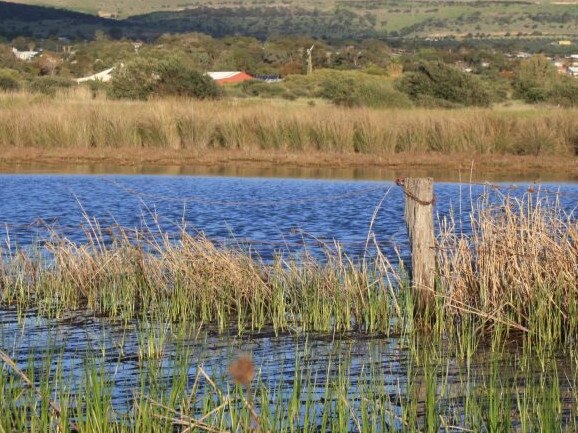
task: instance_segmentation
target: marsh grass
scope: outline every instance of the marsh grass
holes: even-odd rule
[[[201,235],[192,235],[183,230],[177,238],[166,234],[156,235],[119,230],[107,237],[95,225],[89,235],[90,242],[81,244],[57,237],[45,246],[51,260],[39,253],[11,252],[4,261],[0,272],[2,284],[2,300],[4,304],[24,308],[37,307],[42,314],[59,318],[66,311],[82,310],[127,320],[135,318],[214,325],[223,332],[233,326],[240,333],[272,326],[276,333],[292,330],[343,331],[355,329],[370,332],[389,332],[391,311],[398,301],[393,299],[395,287],[401,282],[384,256],[379,263],[357,265],[340,251],[321,260],[308,256],[289,259],[279,258],[271,263],[265,263],[249,254],[238,250],[218,247]]]
[[[497,333],[488,341],[489,347],[480,349],[461,360],[457,357],[459,349],[453,342],[434,335],[430,337],[408,336],[391,340],[389,352],[370,351],[360,360],[353,361],[354,344],[350,349],[322,360],[316,359],[309,343],[296,344],[295,355],[286,366],[289,372],[275,371],[272,376],[262,375],[259,365],[248,366],[258,372],[245,375],[241,384],[227,369],[207,370],[185,342],[173,344],[171,353],[140,363],[132,382],[132,396],[126,396],[121,403],[114,401],[115,387],[125,381],[104,367],[116,356],[107,349],[85,352],[74,373],[64,368],[65,360],[47,341],[40,363],[33,355],[20,361],[33,387],[23,386],[22,378],[5,367],[0,373],[0,395],[3,405],[0,411],[0,431],[91,432],[202,432],[260,431],[265,432],[430,432],[460,430],[497,432],[574,431],[577,420],[575,406],[578,401],[576,374],[578,365],[570,350],[565,350],[561,359],[506,348],[508,341]],[[50,400],[58,404],[59,412],[51,411]],[[475,339],[476,327],[468,327],[468,331]],[[546,370],[539,369],[540,363],[549,364]]]
[[[563,211],[558,201],[536,190],[517,198],[503,194],[497,201],[485,193],[475,204],[466,227],[450,218],[441,221],[437,241],[437,283],[435,301],[424,318],[414,318],[412,297],[402,259],[385,257],[371,233],[367,239],[376,252],[360,260],[348,257],[338,243],[324,250],[326,255],[279,256],[266,263],[248,251],[216,245],[201,234],[192,234],[183,229],[177,234],[163,233],[160,229],[143,232],[118,228],[105,230],[87,217],[87,242],[79,243],[53,233],[51,241],[30,250],[7,249],[0,264],[1,301],[3,305],[38,309],[39,313],[51,317],[60,317],[66,312],[80,310],[124,320],[141,319],[168,322],[186,322],[198,326],[216,326],[221,332],[233,328],[239,334],[271,328],[277,333],[308,331],[335,332],[356,331],[389,335],[428,329],[440,335],[450,335],[463,343],[463,353],[471,353],[475,345],[461,330],[464,323],[492,333],[498,324],[507,332],[519,332],[531,339],[546,342],[554,348],[573,342],[578,331],[578,226],[575,215]],[[143,358],[162,350],[143,341]]]
[[[51,98],[21,93],[0,95],[0,146],[11,148],[52,148],[111,149],[116,148],[210,150],[271,150],[293,152],[363,153],[381,155],[408,152],[419,152],[575,156],[578,148],[578,116],[576,110],[552,110],[528,109],[515,111],[499,109],[427,110],[421,109],[399,110],[385,110],[320,106],[313,107],[291,103],[284,104],[260,101],[227,100],[214,102],[177,99],[162,99],[143,102],[111,101],[99,98],[93,99],[83,88]]]
[[[470,218],[471,229],[465,234],[452,218],[444,221],[437,240],[439,284],[438,294],[450,308],[445,310],[458,316],[475,312],[491,326],[498,322],[525,332],[533,338],[545,339],[555,346],[567,343],[574,344],[577,330],[576,314],[578,305],[578,221],[573,212],[567,213],[562,210],[557,195],[545,194],[538,189],[531,188],[524,196],[517,198],[506,195],[497,202],[490,200],[488,194],[482,196],[474,206]]]

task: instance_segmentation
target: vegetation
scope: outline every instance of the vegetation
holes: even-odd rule
[[[64,78],[48,76],[39,77],[30,82],[28,87],[31,92],[36,92],[51,96],[55,96],[58,91],[60,91],[72,88],[75,84],[72,80]]]
[[[354,263],[338,251],[319,261],[306,256],[303,260],[279,260],[268,264],[239,251],[215,248],[208,240],[181,232],[178,237],[112,230],[112,238],[92,224],[89,244],[78,244],[57,236],[37,251],[5,250],[0,274],[2,305],[16,307],[21,314],[33,306],[39,314],[59,317],[75,309],[126,319],[137,317],[137,344],[131,345],[126,337],[112,345],[94,339],[70,372],[64,353],[60,355],[52,342],[16,363],[2,351],[0,426],[3,430],[161,432],[191,429],[210,431],[355,431],[437,431],[445,426],[503,432],[518,431],[519,424],[531,431],[572,431],[576,428],[575,405],[578,399],[576,346],[578,291],[578,222],[536,191],[529,191],[522,198],[503,197],[501,201],[482,200],[472,212],[471,233],[465,233],[457,222],[443,221],[438,239],[438,281],[434,306],[429,315],[413,317],[413,302],[402,269],[392,266],[381,253]],[[317,359],[307,343],[298,344],[287,374],[276,365],[274,382],[248,358],[235,362],[228,372],[217,368],[208,373],[190,342],[211,324],[224,333],[232,326],[239,333],[255,330],[332,332],[333,339],[348,330],[386,334],[388,352],[369,350],[353,362],[353,349]],[[121,371],[130,358],[131,392],[119,392],[116,386],[126,386],[127,378],[110,376],[107,371]],[[23,321],[21,338],[31,325]]]
[[[360,262],[344,256],[339,247],[328,249],[328,255],[322,260],[307,256],[301,259],[280,258],[269,264],[240,251],[217,248],[207,239],[182,231],[175,239],[167,234],[138,233],[134,242],[134,232],[113,230],[108,235],[90,221],[89,244],[79,244],[53,234],[54,240],[38,251],[6,250],[0,274],[2,304],[25,309],[34,307],[42,314],[58,317],[68,310],[87,310],[96,314],[126,319],[160,317],[166,321],[214,325],[222,332],[234,326],[240,334],[247,329],[255,331],[270,327],[277,333],[293,329],[309,331],[338,332],[354,330],[368,332],[398,333],[404,330],[409,320],[405,306],[412,303],[403,270],[397,268],[378,250],[374,257]],[[560,348],[576,331],[578,244],[577,222],[556,205],[530,192],[521,200],[505,196],[502,202],[482,201],[472,213],[472,232],[466,235],[453,221],[444,221],[439,238],[437,304],[432,316],[444,333],[454,314],[476,325],[491,328],[499,325],[527,332],[533,338],[541,338],[547,328],[550,344]]]
[[[109,0],[90,2],[86,0],[27,0],[20,3],[32,3],[87,12],[94,15],[85,15],[62,10],[4,3],[0,11],[2,33],[7,36],[28,34],[43,38],[52,35],[90,38],[98,29],[118,38],[125,36],[144,38],[155,37],[168,32],[203,32],[214,36],[237,35],[251,35],[262,39],[275,35],[308,35],[327,40],[346,40],[376,37],[397,40],[404,37],[416,37],[433,39],[506,40],[533,40],[576,37],[578,26],[575,4],[550,1],[539,3],[514,0],[501,2],[464,0],[441,4],[430,0],[411,2],[399,0],[376,0],[369,2],[327,0],[311,2],[301,0],[264,2],[260,0],[253,0],[241,3],[229,0],[215,0],[210,3],[202,3],[197,0],[185,3],[175,0],[152,0],[135,3],[127,0],[116,2]],[[97,13],[106,18],[96,18]],[[43,25],[32,25],[41,21]]]
[[[344,341],[331,344],[334,354],[327,358],[316,351],[320,341],[297,341],[294,353],[268,354],[278,367],[274,376],[255,361],[241,359],[232,363],[230,373],[224,367],[211,369],[203,362],[215,351],[191,349],[191,328],[172,326],[165,331],[158,331],[152,326],[144,326],[137,348],[121,340],[115,348],[101,344],[76,356],[74,376],[67,369],[65,359],[57,351],[57,342],[51,339],[44,350],[20,361],[20,375],[6,366],[0,374],[0,391],[4,410],[0,412],[0,428],[7,431],[87,432],[119,432],[230,431],[262,431],[275,432],[306,431],[359,432],[364,433],[398,431],[405,433],[449,428],[509,432],[519,431],[520,424],[530,431],[573,431],[576,427],[576,354],[574,349],[566,348],[562,359],[555,357],[546,342],[518,349],[507,349],[513,340],[502,332],[496,332],[490,340],[483,340],[470,324],[465,323],[459,340],[446,340],[432,335],[428,340],[405,335],[388,343],[389,350],[364,341],[351,346]],[[123,355],[135,349],[140,354],[129,369],[136,372],[130,379],[131,392],[127,393],[121,378],[112,379],[104,372],[127,370]],[[242,371],[237,371],[240,360],[248,364]],[[158,349],[149,352],[149,341]],[[164,340],[159,342],[156,332],[161,332]],[[367,351],[360,359],[357,350]],[[173,355],[162,352],[170,347]]]
[[[578,102],[578,80],[574,80],[568,77],[560,77],[555,69],[544,56],[536,56],[521,63],[519,78],[516,83],[516,90],[521,98],[530,103],[543,102],[565,106],[575,106]]]
[[[411,109],[407,110],[381,110],[335,107],[328,104],[313,106],[303,103],[280,104],[257,101],[185,101],[178,99],[157,99],[149,101],[113,101],[100,98],[93,99],[91,92],[78,88],[75,93],[54,97],[39,97],[25,93],[13,93],[0,96],[0,105],[6,108],[0,111],[0,145],[5,149],[48,148],[103,149],[133,149],[137,148],[199,150],[280,150],[296,153],[323,152],[327,153],[389,155],[406,152],[438,152],[443,154],[556,155],[566,158],[576,156],[578,137],[578,117],[575,110],[498,109],[438,110]]]
[[[407,72],[399,82],[399,89],[408,95],[420,105],[450,107],[463,106],[489,106],[495,99],[486,85],[481,79],[477,77],[443,64],[422,63],[417,67],[415,72]]]
[[[118,68],[115,72],[109,94],[113,98],[121,98],[146,100],[152,96],[174,96],[204,99],[214,99],[220,95],[220,90],[210,77],[202,75],[196,71],[188,68],[176,59],[161,61],[154,61],[142,59],[136,59],[131,62]]]
[[[8,71],[0,71],[0,91],[8,92],[20,90],[20,84],[17,78],[16,78]]]

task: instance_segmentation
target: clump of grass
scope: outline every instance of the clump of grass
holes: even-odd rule
[[[218,247],[201,235],[192,235],[183,230],[177,238],[164,234],[158,235],[120,230],[106,235],[94,224],[87,243],[76,243],[64,238],[55,237],[47,246],[44,254],[27,254],[22,251],[11,254],[0,269],[1,292],[4,305],[17,305],[21,307],[38,307],[42,313],[51,316],[61,316],[65,310],[85,309],[98,314],[127,319],[138,317],[216,325],[222,331],[234,326],[239,333],[271,326],[278,332],[294,329],[326,331],[345,331],[353,329],[388,332],[396,300],[390,300],[400,279],[386,259],[371,264],[357,265],[339,250],[322,260],[307,256],[298,260],[279,258],[272,263],[264,263],[258,258],[238,250]],[[51,259],[45,262],[46,251]]]
[[[573,339],[577,328],[576,313],[578,309],[578,222],[574,216],[563,211],[557,199],[541,195],[539,190],[530,189],[522,198],[506,196],[497,203],[486,195],[475,205],[470,217],[471,231],[463,233],[452,219],[443,222],[438,242],[439,293],[447,305],[454,307],[457,314],[473,313],[489,323],[517,324],[535,336],[548,336],[561,344],[566,338]]]

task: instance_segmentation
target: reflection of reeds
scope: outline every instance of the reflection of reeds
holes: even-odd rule
[[[139,102],[93,100],[84,96],[80,93],[54,99],[24,94],[0,95],[0,103],[4,108],[0,113],[0,146],[18,147],[100,149],[121,148],[182,149],[203,151],[208,149],[279,150],[298,153],[319,151],[326,152],[379,154],[387,155],[403,152],[422,152],[535,155],[575,155],[578,148],[578,116],[575,110],[542,110],[536,109],[515,111],[482,109],[444,111],[419,109],[386,111],[366,109],[346,109],[330,106],[308,107],[295,104],[288,107],[266,102],[190,101],[168,99]]]

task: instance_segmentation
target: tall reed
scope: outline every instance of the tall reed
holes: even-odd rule
[[[91,99],[82,93],[54,98],[42,97],[26,94],[0,95],[0,147],[29,148],[68,148],[91,149],[133,148],[204,150],[208,149],[237,150],[278,150],[290,152],[330,152],[387,155],[404,152],[423,152],[534,155],[575,156],[578,152],[578,115],[576,110],[550,110],[532,109],[516,110],[494,109],[434,110],[415,109],[403,110],[349,109],[325,105],[321,106],[289,105],[264,101],[225,100],[216,102],[170,99],[154,100],[146,102],[111,101],[104,99]]]

